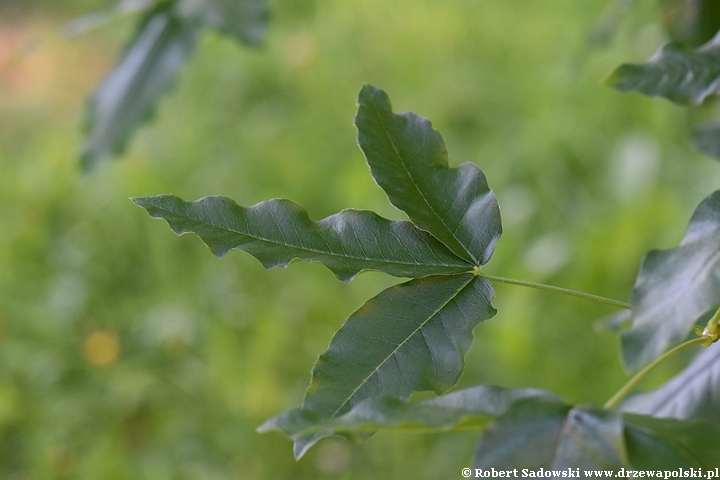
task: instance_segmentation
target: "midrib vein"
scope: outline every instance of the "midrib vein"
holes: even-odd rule
[[[331,414],[331,417],[335,416],[350,400],[362,386],[364,386],[367,382],[389,359],[393,357],[402,346],[428,323],[454,299],[458,296],[458,294],[472,282],[475,276],[471,275],[468,280],[461,285],[446,301],[432,312],[432,314],[401,342],[397,345],[395,349],[386,356],[358,385],[343,401],[341,405]]]
[[[433,207],[425,195],[420,189],[417,183],[407,167],[394,142],[391,137],[384,121],[377,108],[373,105],[373,109],[383,128],[383,132],[391,146],[399,162],[407,176],[411,184],[417,192],[431,212],[435,215],[439,222],[450,236],[457,244],[461,249],[462,252],[468,255],[470,259],[474,262],[475,260],[451,230],[443,221],[444,217],[441,217],[437,211]],[[448,247],[452,252],[457,254],[452,248]]]
[[[363,261],[373,261],[386,264],[416,266],[460,267],[466,266],[449,263],[420,263],[416,262],[414,263],[395,260],[388,260],[387,257],[379,258],[369,258],[337,253],[331,250],[321,250],[308,247],[303,245],[299,246],[280,242],[276,240],[245,232],[234,230],[226,226],[216,224],[211,222],[188,216],[184,216],[170,209],[155,205],[152,206],[159,210],[176,215],[184,219],[188,219],[198,223],[239,235],[246,236],[254,239],[272,244],[309,252],[316,253],[343,259],[349,259]],[[161,216],[157,216],[156,218],[167,219]],[[317,223],[313,221],[313,225],[314,223],[317,229]],[[191,231],[190,232],[197,234],[197,232]]]

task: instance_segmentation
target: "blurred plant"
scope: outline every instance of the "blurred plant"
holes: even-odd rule
[[[69,27],[70,33],[78,33],[103,23],[113,16],[140,11],[142,15],[136,33],[130,41],[122,58],[97,88],[90,101],[86,119],[88,131],[81,157],[83,170],[89,171],[102,161],[121,152],[136,127],[151,115],[160,96],[167,90],[192,51],[199,33],[204,29],[213,29],[231,36],[248,45],[258,45],[263,39],[267,29],[269,10],[265,0],[121,0],[113,12],[89,15],[75,21]]]
[[[712,0],[665,0],[663,4],[663,25],[673,41],[663,46],[645,64],[622,64],[607,78],[606,83],[623,92],[636,91],[652,97],[663,97],[679,104],[692,106],[711,105],[711,97],[720,93],[720,37],[717,33],[720,28],[720,3]],[[695,146],[709,155],[720,158],[720,122],[716,121],[695,127],[693,134]]]
[[[285,267],[295,259],[321,262],[345,282],[364,270],[376,270],[413,280],[386,289],[354,312],[334,336],[328,349],[317,359],[302,407],[276,416],[257,429],[261,432],[279,430],[294,440],[296,458],[300,458],[318,439],[335,434],[360,442],[378,430],[444,431],[485,430],[477,447],[474,463],[476,468],[599,469],[715,468],[720,441],[720,428],[712,411],[712,398],[718,387],[706,357],[717,358],[715,347],[659,390],[621,402],[650,371],[679,352],[697,345],[709,346],[718,340],[719,309],[702,328],[694,324],[719,307],[720,190],[699,204],[679,248],[652,252],[644,260],[634,288],[632,304],[579,291],[486,274],[484,269],[502,232],[499,207],[482,171],[471,162],[450,169],[444,141],[429,121],[412,113],[394,114],[387,94],[367,84],[360,92],[355,120],[359,142],[376,183],[384,190],[393,205],[406,213],[411,221],[390,221],[368,211],[346,210],[314,223],[302,207],[287,200],[271,200],[246,208],[225,197],[206,197],[190,203],[169,194],[133,200],[153,217],[164,219],[177,234],[196,233],[218,257],[239,248],[258,258],[266,268]],[[464,355],[472,343],[474,327],[494,316],[492,280],[572,295],[632,311],[632,325],[621,332],[623,361],[631,371],[643,367],[601,407],[573,406],[549,392],[531,389],[508,389],[483,385],[445,394],[457,382],[464,368]],[[442,396],[421,402],[407,403],[412,393],[431,390]],[[692,375],[691,389],[672,388]],[[699,337],[685,340],[694,330]]]
[[[698,46],[710,40],[720,28],[720,3],[710,0],[662,0],[661,4],[662,10],[662,24],[672,40],[681,44],[692,47]]]

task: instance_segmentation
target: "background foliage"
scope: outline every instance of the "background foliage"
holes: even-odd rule
[[[97,0],[54,1],[3,1],[0,14],[0,477],[13,479],[96,478],[120,479],[347,478],[446,478],[470,463],[476,434],[430,435],[384,432],[359,448],[330,438],[295,464],[289,443],[278,435],[257,435],[254,429],[268,417],[301,404],[310,368],[344,318],[394,280],[368,272],[344,285],[318,264],[300,264],[268,272],[251,256],[237,253],[215,259],[196,237],[179,237],[132,205],[128,197],[170,192],[187,199],[222,193],[247,206],[271,197],[288,197],[305,206],[315,221],[348,206],[373,210],[391,219],[402,219],[368,176],[352,125],[357,91],[364,81],[380,86],[392,96],[396,111],[409,110],[430,118],[443,135],[455,166],[469,159],[482,167],[498,197],[505,230],[486,272],[567,286],[627,300],[643,253],[652,248],[671,248],[681,240],[694,205],[717,187],[717,165],[690,148],[690,127],[702,113],[639,95],[620,95],[600,82],[618,63],[645,61],[665,40],[657,4],[633,5],[605,47],[590,47],[589,37],[608,6],[603,1],[507,2],[404,0],[273,1],[270,32],[263,48],[250,50],[219,34],[205,32],[171,92],[161,102],[153,122],[137,131],[122,160],[81,177],[78,165],[84,100],[113,63],[135,26],[132,16],[70,40],[61,34],[63,25],[80,14],[114,4]],[[584,302],[498,284],[497,318],[479,327],[459,387],[481,383],[549,389],[570,402],[602,402],[623,383],[615,335],[595,328],[595,320],[613,311]],[[663,368],[646,387],[677,371],[687,356]]]

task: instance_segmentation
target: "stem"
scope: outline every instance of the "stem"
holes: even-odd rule
[[[708,322],[706,328],[708,333],[711,334],[717,334],[719,328],[718,324],[720,321],[720,308],[719,308],[714,315]]]
[[[481,273],[482,276],[488,279],[503,283],[523,286],[560,293],[567,295],[586,299],[630,310],[632,308],[630,303],[624,302],[617,300],[593,294],[560,287],[538,283],[485,274],[486,273]]]
[[[698,345],[708,346],[713,341],[707,337],[699,337],[683,343],[668,351],[647,365],[634,376],[616,393],[602,406],[606,409],[615,408],[626,395],[632,391],[635,386],[657,366],[678,353],[688,348]]]

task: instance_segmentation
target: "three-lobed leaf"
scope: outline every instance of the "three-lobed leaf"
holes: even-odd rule
[[[704,314],[720,305],[720,191],[716,191],[700,203],[692,216],[685,236],[677,248],[665,251],[650,251],[642,263],[633,291],[632,306],[633,315],[631,327],[622,333],[622,351],[625,364],[630,370],[635,369],[657,357],[671,345],[681,342],[691,330],[695,321]]]
[[[222,256],[232,249],[242,249],[260,260],[266,268],[285,267],[294,259],[322,262],[342,280],[347,281],[363,270],[378,270],[395,276],[416,278],[432,275],[468,272],[472,266],[452,253],[431,235],[417,228],[411,222],[387,220],[369,211],[345,210],[314,223],[301,206],[288,200],[270,200],[248,207],[241,207],[229,198],[220,196],[208,197],[192,202],[186,202],[172,194],[134,199],[135,203],[146,209],[151,216],[164,219],[177,234],[192,232],[200,236],[214,254]]]
[[[623,92],[636,91],[655,97],[660,96],[679,103],[701,104],[707,96],[720,93],[720,33],[698,49],[688,49],[676,43],[666,44],[645,64],[624,64],[619,67],[607,78],[606,83]]]
[[[364,399],[385,395],[406,398],[416,391],[430,390],[441,393],[453,386],[459,378],[464,366],[464,356],[472,341],[472,331],[482,321],[490,318],[497,312],[490,303],[494,292],[491,285],[484,278],[472,274],[426,277],[388,288],[366,303],[351,315],[335,335],[325,353],[321,355],[313,369],[311,384],[301,407],[327,417],[340,416]],[[318,440],[329,433],[321,432],[295,438],[295,454],[298,459]]]
[[[720,424],[720,411],[717,406],[720,398],[720,347],[712,346],[705,349],[682,371],[667,382],[653,391],[637,394],[627,399],[621,406],[622,410],[632,413],[643,414],[661,418],[694,419],[708,420]]]
[[[361,271],[371,269],[415,279],[389,288],[372,298],[348,318],[313,368],[312,379],[304,400],[302,417],[339,417],[365,399],[386,395],[405,399],[415,392],[427,390],[443,393],[457,382],[464,367],[464,356],[472,342],[473,328],[496,313],[491,303],[494,292],[490,283],[479,274],[479,266],[487,262],[501,233],[499,208],[481,170],[469,162],[456,169],[449,168],[443,140],[425,119],[412,114],[393,115],[386,93],[367,85],[361,91],[356,122],[359,140],[376,180],[396,206],[406,211],[412,222],[392,222],[369,212],[346,210],[315,223],[300,206],[287,200],[270,200],[251,207],[242,207],[226,197],[207,197],[191,203],[170,195],[134,199],[153,217],[165,219],[176,234],[194,232],[220,257],[236,247],[256,256],[267,268],[286,265],[295,258],[322,262],[342,280],[348,280]],[[318,440],[334,431],[321,430],[293,435],[295,454],[298,458]]]
[[[412,113],[394,114],[387,93],[375,87],[365,84],[358,97],[359,107],[355,121],[358,131],[358,142],[364,153],[374,178],[394,206],[404,211],[417,226],[431,233],[462,258],[477,265],[483,265],[488,261],[501,234],[501,225],[499,207],[482,171],[473,163],[465,163],[457,168],[448,168],[448,155],[443,139],[428,120]]]

